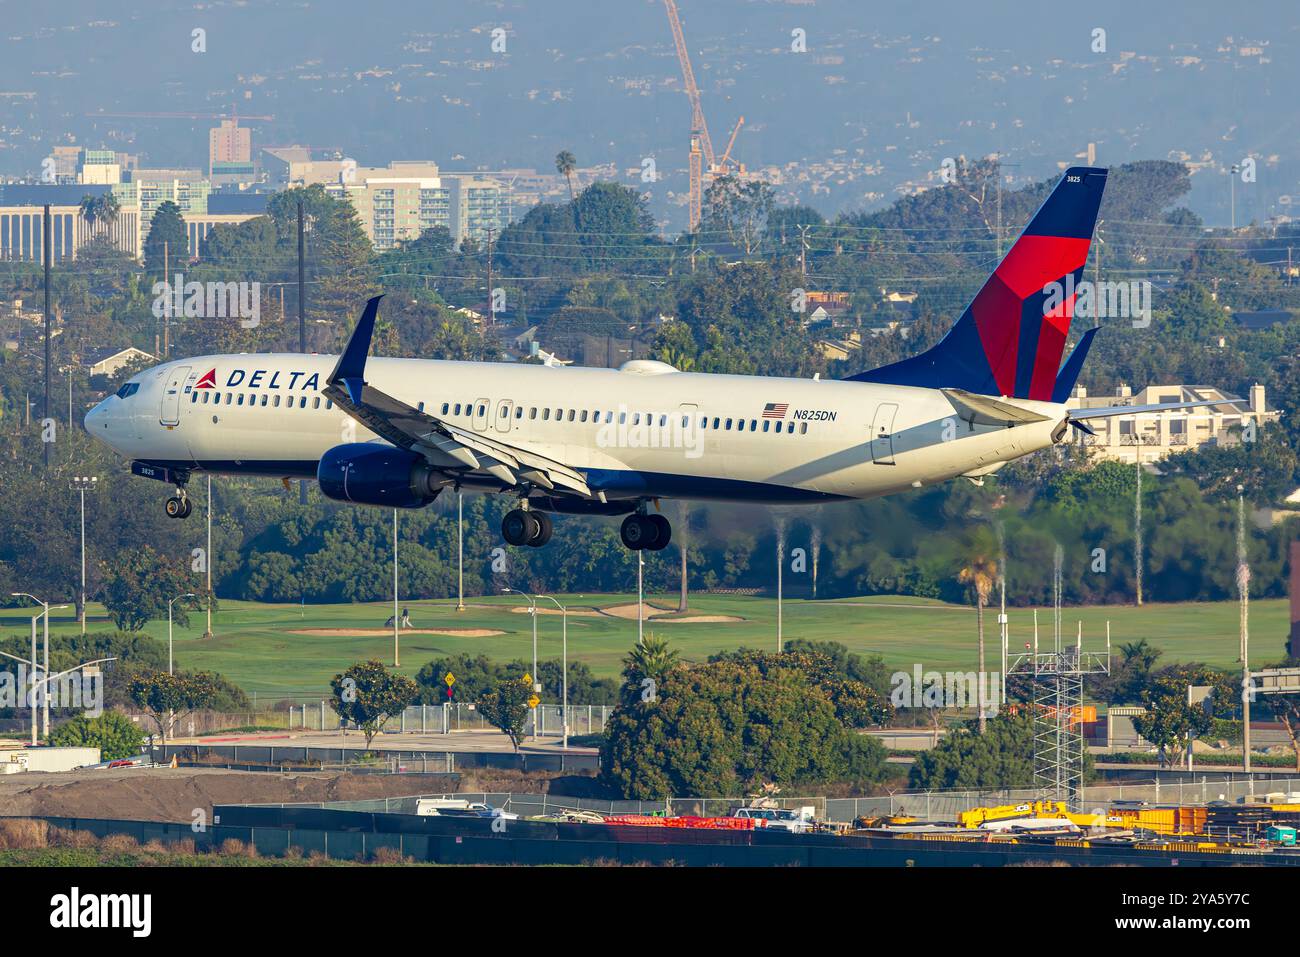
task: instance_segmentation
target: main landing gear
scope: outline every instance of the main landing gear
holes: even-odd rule
[[[635,513],[626,517],[621,526],[620,534],[623,545],[632,550],[647,550],[658,551],[667,546],[671,538],[671,527],[669,522],[663,515],[656,513],[643,514]]]
[[[507,513],[502,522],[502,534],[508,544],[514,546],[540,547],[548,543],[553,533],[553,525],[550,516],[544,512],[539,512],[517,508]]]
[[[166,515],[170,518],[183,519],[188,517],[192,511],[192,503],[188,498],[184,486],[177,486],[177,495],[167,499],[164,507]]]

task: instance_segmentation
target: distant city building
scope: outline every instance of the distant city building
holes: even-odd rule
[[[1088,396],[1083,386],[1076,387],[1066,404],[1070,409],[1081,409],[1205,400],[1223,400],[1208,407],[1118,416],[1087,422],[1097,433],[1094,437],[1078,432],[1075,439],[1101,458],[1131,463],[1157,461],[1169,455],[1197,448],[1204,444],[1231,445],[1241,441],[1238,431],[1251,423],[1257,430],[1279,420],[1281,412],[1266,410],[1265,386],[1257,384],[1251,387],[1249,401],[1209,386],[1191,385],[1170,385],[1150,386],[1136,393],[1123,385],[1115,396]]]
[[[98,221],[92,224],[83,217],[81,202],[86,197],[100,197],[114,188],[106,185],[50,184],[0,184],[0,260],[41,262],[43,258],[43,205],[51,206],[51,254],[54,262],[73,258],[81,246],[98,236],[104,236],[119,250],[133,256],[138,256],[138,210],[133,207],[120,207],[115,222]]]
[[[139,212],[139,226],[135,254],[136,258],[143,256],[143,247],[151,226],[154,213],[166,201],[178,205],[183,218],[206,215],[211,185],[200,169],[136,169],[130,173],[127,180],[113,187],[121,208],[136,208]]]
[[[211,129],[209,133],[209,181],[215,185],[220,185],[252,182],[256,176],[252,156],[251,129],[238,127],[238,118],[222,119],[219,127]]]

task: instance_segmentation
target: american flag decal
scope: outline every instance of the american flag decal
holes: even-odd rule
[[[764,407],[762,417],[766,419],[784,419],[789,407],[787,403],[767,403]]]

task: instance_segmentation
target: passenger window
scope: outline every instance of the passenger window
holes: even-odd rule
[[[684,430],[689,427],[689,416],[682,416],[681,426]]]
[[[665,413],[660,416],[660,422],[659,424],[661,428],[666,427],[667,423],[667,417]]]
[[[237,396],[236,404],[240,406],[244,405],[244,394],[240,392]]]
[[[208,404],[210,400],[209,393],[205,391],[202,394],[202,404]]]
[[[298,407],[301,409],[306,409],[307,398],[304,394],[304,396],[300,397]]]
[[[641,413],[637,412],[633,414],[633,419],[632,423],[634,427],[640,424]]]
[[[575,419],[575,410],[568,410],[568,421],[572,423]]]
[[[228,406],[234,404],[234,397],[233,393],[227,392],[225,402]]]
[[[732,424],[733,420],[727,417],[725,424],[725,430],[732,430]]]
[[[515,408],[515,416],[516,420],[521,420],[523,416],[523,408],[524,407],[520,406]]]
[[[542,416],[544,421],[549,421],[551,408],[547,407],[542,410],[543,414]]]
[[[555,416],[557,421],[562,420],[563,410],[561,409],[555,409]]]
[[[260,404],[262,407],[266,407],[268,403],[269,398],[268,394],[264,393],[260,397]]]
[[[480,417],[486,414],[486,406],[481,405],[478,408],[477,413]]]
[[[417,411],[424,412],[425,404],[422,400],[417,405]]]
[[[321,402],[319,395],[313,399],[313,409],[319,409]]]
[[[588,410],[584,409],[581,413],[580,420],[581,422],[586,423],[588,420]]]
[[[612,410],[607,410],[605,413],[605,423],[608,424],[613,422],[613,416],[614,414]]]
[[[326,405],[326,409],[329,410],[333,408],[332,400],[327,400]],[[264,395],[263,405],[266,405],[265,397]]]
[[[198,392],[191,392],[191,400],[192,404],[197,403],[198,399]]]
[[[456,402],[454,409],[454,415],[460,415],[461,411],[461,404]]]
[[[537,411],[538,411],[536,407],[530,407],[529,412],[529,416],[530,420],[535,420],[537,417]]]
[[[803,421],[800,425],[800,434],[807,434],[807,423]]]
[[[770,432],[770,420],[763,420],[763,432]]]
[[[280,400],[281,398],[279,394],[278,394],[273,397],[273,407],[278,408],[281,404]]]
[[[750,431],[757,431],[757,420],[750,420]]]
[[[441,407],[441,415],[446,416],[449,410],[449,404],[444,402]]]
[[[795,426],[794,422],[788,422],[787,425],[787,433],[793,434]]]
[[[719,417],[714,417],[712,421],[712,429],[716,430],[720,428],[720,421],[721,421]]]
[[[627,414],[626,412],[620,412],[619,415],[619,421],[618,419],[620,425],[626,424]]]

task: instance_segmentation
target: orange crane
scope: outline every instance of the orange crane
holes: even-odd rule
[[[275,115],[218,114],[179,112],[95,112],[83,114],[90,118],[147,118],[170,119],[207,120],[241,119],[270,122],[275,120]]]
[[[664,0],[677,54],[682,71],[686,92],[692,107],[692,121],[690,142],[689,171],[690,186],[688,216],[690,230],[696,230],[701,218],[704,174],[706,170],[710,177],[727,175],[734,166],[739,173],[745,173],[744,166],[731,159],[731,153],[745,118],[741,116],[732,131],[726,149],[720,158],[715,155],[703,110],[699,91],[691,64],[675,0]]]

